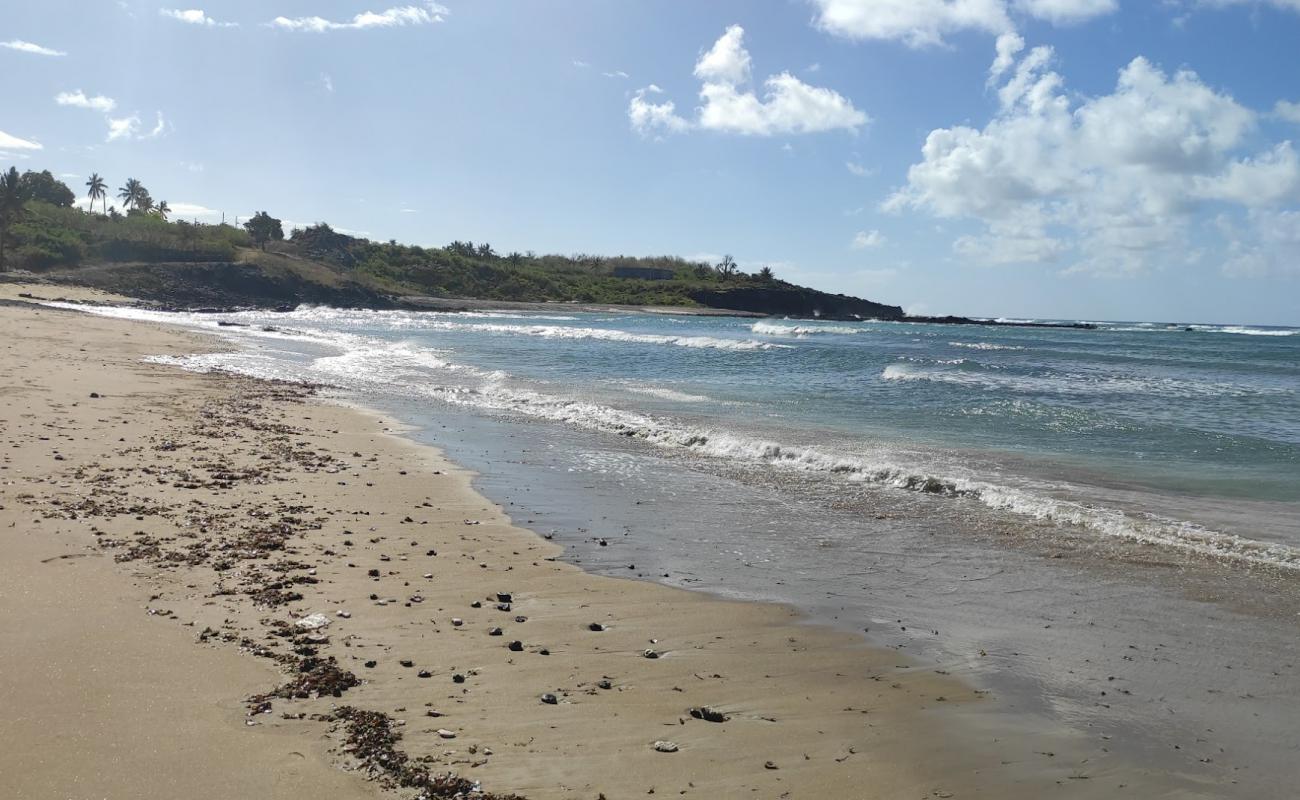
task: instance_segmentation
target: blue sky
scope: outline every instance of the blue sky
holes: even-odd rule
[[[186,216],[211,221],[264,209],[293,223],[321,221],[375,238],[438,246],[456,238],[490,242],[499,250],[734,256],[749,269],[766,264],[788,279],[898,304],[918,313],[1300,324],[1300,158],[1291,142],[1300,134],[1300,0],[819,0],[603,1],[238,0],[196,8],[130,0],[0,0],[0,164],[62,173],[75,190],[95,170],[116,187],[134,176]]]

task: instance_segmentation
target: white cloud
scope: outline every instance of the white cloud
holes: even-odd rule
[[[1,131],[0,132],[0,150],[42,150],[44,146],[37,142],[20,138]]]
[[[138,113],[134,113],[128,116],[119,118],[107,117],[108,130],[106,141],[111,142],[119,140],[141,140],[154,139],[166,134],[170,128],[161,111],[157,111],[155,125],[147,132],[142,132],[142,121]]]
[[[1259,116],[1227,94],[1213,90],[1187,69],[1168,75],[1140,56],[1121,69],[1113,93],[1081,98],[1065,90],[1063,77],[1051,70],[1052,50],[1040,46],[1022,57],[997,91],[1001,108],[983,129],[959,126],[934,130],[926,137],[921,160],[909,169],[907,183],[884,204],[887,210],[917,209],[939,217],[975,220],[984,230],[958,239],[953,247],[961,256],[990,263],[1043,263],[1071,258],[1067,273],[1129,274],[1184,262],[1192,219],[1207,203],[1225,203],[1240,211],[1300,201],[1300,159],[1287,141],[1255,154],[1244,152]]]
[[[886,240],[884,236],[877,230],[868,231],[858,231],[853,238],[851,245],[854,249],[865,249],[878,247],[884,244]]]
[[[219,221],[222,211],[211,209],[199,204],[182,202],[168,203],[174,217],[184,219],[215,219]]]
[[[0,47],[2,47],[31,54],[56,57],[68,55],[65,52],[56,50],[33,43],[17,39],[4,42],[0,42]]]
[[[278,16],[267,25],[285,30],[319,33],[335,30],[355,30],[431,24],[442,22],[448,11],[445,7],[433,2],[427,2],[422,6],[410,5],[391,8],[380,12],[360,12],[347,22],[336,22],[317,16],[290,18]]]
[[[1036,18],[1050,22],[1056,25],[1070,25],[1115,12],[1118,8],[1118,0],[1014,0],[1015,8]]]
[[[161,111],[156,112],[156,124],[145,138],[156,138],[165,134],[170,128],[170,124],[165,119]]]
[[[1258,277],[1274,275],[1300,275],[1300,210],[1254,210],[1248,215],[1244,229],[1222,219],[1220,225],[1229,239],[1228,252],[1222,266],[1223,273],[1236,277]]]
[[[865,166],[857,162],[851,161],[846,161],[845,166],[849,173],[857,177],[869,177],[875,174],[876,170]]]
[[[811,0],[817,11],[815,24],[824,31],[850,39],[900,40],[914,47],[941,44],[945,35],[965,30],[976,30],[996,34],[1010,31],[1012,26],[1004,0]]]
[[[662,91],[656,86],[652,84],[636,92],[629,103],[628,115],[632,128],[638,133],[644,136],[659,132],[676,133],[688,130],[691,126],[690,122],[675,113],[675,104],[671,101],[656,103],[646,100],[646,95]]]
[[[1276,104],[1273,112],[1276,117],[1295,124],[1300,124],[1300,103],[1287,101],[1283,100],[1279,100]]]
[[[616,70],[611,72],[602,72],[603,77],[611,78],[626,79],[630,77],[627,72],[620,70]]]
[[[581,60],[577,59],[573,59],[571,62],[574,67],[584,69],[588,68],[591,66],[588,62]]]
[[[831,89],[810,86],[786,71],[769,77],[763,82],[764,92],[761,98],[747,87],[751,74],[751,58],[743,43],[744,29],[733,24],[697,62],[693,73],[703,82],[699,94],[703,104],[697,109],[697,118],[693,123],[677,115],[673,102],[650,104],[645,99],[645,92],[658,90],[653,85],[637,93],[630,103],[628,113],[634,129],[643,134],[657,129],[676,133],[694,127],[721,132],[762,136],[820,132],[839,129],[855,131],[870,121],[865,113],[855,108],[849,100]]]
[[[130,139],[135,137],[139,130],[141,122],[137,113],[127,117],[107,119],[108,127],[107,141],[111,142],[120,139]]]
[[[743,45],[744,29],[738,25],[731,25],[706,53],[700,57],[694,68],[694,75],[706,83],[738,84],[748,82],[751,69],[751,57]]]
[[[185,10],[173,9],[159,9],[159,15],[185,23],[209,27],[237,27],[239,23],[229,22],[220,22],[207,15],[202,9],[189,9]]]
[[[817,27],[831,34],[854,40],[898,40],[912,47],[942,45],[945,36],[965,31],[976,31],[994,35],[1014,33],[1012,11],[1057,25],[1073,24],[1114,12],[1119,7],[1116,0],[983,0],[810,0],[817,12],[814,22]]]
[[[116,101],[108,97],[100,95],[89,97],[79,89],[74,92],[62,92],[55,96],[55,102],[60,105],[88,109],[106,113],[113,111],[116,107]]]
[[[995,43],[996,57],[990,68],[989,81],[990,85],[1002,77],[1015,62],[1016,55],[1023,50],[1025,43],[1024,39],[1013,31],[999,35]]]
[[[335,89],[331,76],[326,73],[321,73],[320,78],[320,86],[328,93],[334,93]]]

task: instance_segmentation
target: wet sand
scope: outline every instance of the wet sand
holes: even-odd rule
[[[711,797],[1213,797],[1181,777],[1155,773],[1056,731],[1049,751],[1036,730],[991,730],[980,710],[994,701],[952,677],[840,631],[811,626],[780,605],[732,602],[643,582],[595,576],[556,560],[561,548],[519,527],[470,488],[471,473],[406,440],[379,416],[324,401],[307,389],[141,363],[145,355],[213,350],[220,343],[175,330],[30,306],[0,307],[1,443],[0,472],[0,676],[0,797],[365,797],[402,782],[409,797],[449,771],[502,796],[612,798],[666,794]],[[41,288],[2,286],[2,298]]]

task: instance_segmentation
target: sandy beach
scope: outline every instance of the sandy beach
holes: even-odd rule
[[[306,387],[187,372],[142,361],[145,356],[215,349],[219,342],[155,325],[87,316],[14,301],[50,288],[4,285],[0,313],[3,457],[0,461],[0,641],[0,708],[0,796],[18,798],[330,797],[443,796],[476,783],[493,796],[615,798],[652,795],[823,798],[1214,796],[1185,780],[1136,767],[1094,743],[991,728],[981,710],[995,701],[954,677],[845,633],[808,625],[787,607],[733,602],[638,581],[593,576],[558,560],[561,548],[522,528],[472,490],[469,474],[432,449],[412,444],[384,417],[324,400]]]

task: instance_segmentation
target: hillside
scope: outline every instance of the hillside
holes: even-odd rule
[[[901,319],[902,308],[796,286],[769,273],[744,274],[730,260],[716,266],[671,256],[647,257],[498,253],[486,243],[455,242],[435,249],[347,236],[322,223],[278,237],[279,221],[260,247],[253,240],[257,230],[165,220],[158,213],[94,214],[70,207],[70,191],[67,205],[33,199],[24,204],[21,219],[8,227],[6,268],[52,283],[83,285],[132,295],[164,307],[272,307],[308,303],[371,308],[430,307],[430,298],[443,300],[684,307],[807,317]]]

